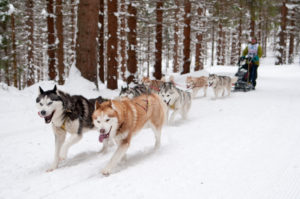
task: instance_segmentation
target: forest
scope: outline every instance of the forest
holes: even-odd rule
[[[41,81],[53,81],[62,86],[70,72],[71,67],[75,67],[80,71],[82,76],[95,84],[97,89],[100,84],[105,84],[108,89],[118,89],[118,79],[128,83],[145,76],[160,80],[168,72],[184,74],[194,71],[202,70],[205,66],[236,65],[243,49],[243,45],[247,44],[251,37],[256,37],[263,50],[264,57],[274,54],[276,57],[274,65],[282,65],[300,62],[295,58],[299,54],[300,38],[300,0],[133,0],[21,0],[0,0],[0,84],[15,87],[21,90]]]

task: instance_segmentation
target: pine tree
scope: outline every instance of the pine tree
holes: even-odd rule
[[[118,20],[116,16],[116,14],[118,10],[118,0],[110,0],[112,1],[108,1],[107,9],[108,25],[108,31],[107,52],[107,88],[112,89],[117,89],[118,87],[117,81],[118,79],[118,40],[117,36],[118,26]]]
[[[127,20],[128,22],[128,27],[129,31],[127,35],[128,39],[128,47],[129,45],[127,52],[128,56],[127,65],[128,72],[130,73],[128,77],[127,78],[127,82],[128,84],[132,82],[135,79],[137,71],[137,58],[136,54],[137,48],[137,39],[136,41],[137,33],[137,18],[136,20],[137,11],[135,7],[132,3],[129,3],[128,6],[128,13],[129,15]]]
[[[155,52],[155,66],[154,64],[155,71],[153,75],[156,79],[161,79],[162,77],[162,44],[163,40],[162,36],[163,28],[163,5],[164,1],[162,0],[158,0],[156,3],[156,33]]]
[[[98,26],[99,0],[92,0],[88,1],[80,0],[78,8],[78,28],[76,46],[76,66],[79,70],[84,78],[88,79],[89,81],[94,82],[97,87],[97,50],[96,52],[97,46],[96,41]]]
[[[190,62],[191,64],[190,55],[190,50],[191,32],[191,2],[188,0],[184,0],[184,12],[185,10],[184,17],[184,25],[185,23],[184,30],[184,42],[183,40],[184,45],[183,54],[184,54],[183,63],[183,70],[181,73],[181,74],[185,74],[190,72]]]

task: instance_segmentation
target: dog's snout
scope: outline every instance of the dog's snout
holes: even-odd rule
[[[42,114],[40,115],[44,115],[42,116],[46,115],[46,111],[42,110],[40,113]]]
[[[105,133],[105,129],[101,128],[103,129],[100,129],[100,133],[104,134]]]

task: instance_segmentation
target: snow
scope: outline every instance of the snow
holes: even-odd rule
[[[209,89],[207,98],[201,97],[201,90],[193,103],[187,120],[183,120],[178,116],[175,124],[164,126],[163,131],[161,148],[157,151],[153,151],[154,137],[150,129],[143,129],[133,140],[127,156],[127,161],[121,163],[110,177],[103,177],[100,172],[112,155],[116,148],[112,148],[107,154],[98,154],[101,145],[98,141],[98,134],[95,130],[85,134],[82,140],[71,148],[67,160],[61,163],[58,169],[49,173],[45,172],[52,162],[54,153],[54,138],[50,125],[46,125],[42,119],[38,117],[35,105],[35,99],[38,93],[38,85],[48,90],[53,88],[54,82],[42,82],[22,91],[9,87],[0,86],[0,152],[0,170],[0,198],[18,199],[53,198],[103,198],[107,199],[116,198],[135,199],[170,198],[174,199],[178,198],[233,199],[237,198],[250,199],[296,199],[300,198],[300,130],[300,94],[299,90],[300,80],[300,66],[296,65],[273,66],[274,58],[262,59],[261,65],[258,71],[259,77],[256,91],[234,93],[229,97],[212,100],[213,92]],[[101,86],[100,91],[96,91],[93,84],[83,79],[74,66],[65,85],[57,87],[72,94],[81,94],[87,97],[94,97],[100,94],[106,97],[114,97],[118,95],[118,91],[110,91]],[[214,73],[233,75],[237,71],[236,67],[215,66],[206,68],[206,71],[192,73],[196,75]],[[176,75],[174,80],[180,85],[184,85],[185,76]]]

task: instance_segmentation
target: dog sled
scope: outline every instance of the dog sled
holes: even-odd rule
[[[236,83],[235,82],[233,91],[236,92],[242,91],[247,92],[253,90],[255,90],[254,89],[253,85],[249,82],[249,75],[252,59],[251,57],[241,57],[238,62],[238,70],[235,75],[238,79]]]

